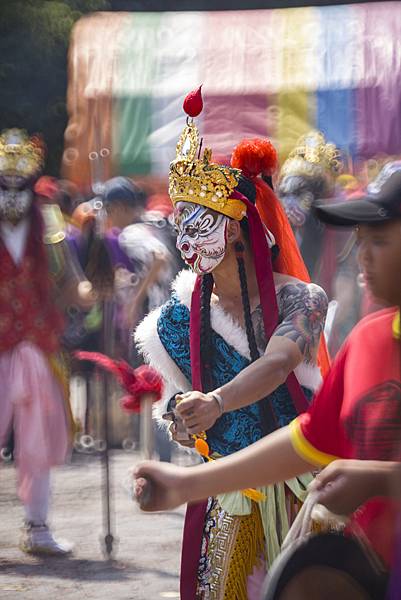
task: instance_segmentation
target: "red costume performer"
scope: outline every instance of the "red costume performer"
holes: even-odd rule
[[[12,435],[14,439],[14,455],[18,471],[18,494],[25,508],[26,522],[22,550],[34,553],[64,554],[69,551],[69,547],[55,541],[46,524],[50,492],[50,470],[52,466],[63,464],[68,453],[71,418],[68,402],[68,379],[60,342],[64,326],[63,309],[67,303],[84,301],[83,288],[78,286],[83,279],[69,253],[63,230],[61,211],[54,205],[40,205],[33,187],[43,166],[45,150],[42,141],[36,137],[29,138],[24,131],[12,129],[3,132],[0,137],[0,379],[2,386],[0,397],[0,447],[5,448]]]

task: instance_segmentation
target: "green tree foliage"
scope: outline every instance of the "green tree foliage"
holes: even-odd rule
[[[65,102],[67,81],[67,53],[70,33],[74,24],[83,14],[100,10],[108,10],[111,3],[105,0],[0,0],[0,129],[15,127],[26,128],[30,133],[42,132],[48,146],[47,172],[57,176],[63,149],[63,134],[67,120],[66,106]]]

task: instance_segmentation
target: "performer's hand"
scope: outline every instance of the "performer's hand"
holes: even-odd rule
[[[351,460],[335,460],[320,473],[319,473],[309,487],[310,491],[319,490],[318,502],[322,504],[335,514],[344,515],[352,514],[356,509],[372,497],[379,496],[386,496],[391,494],[391,479],[394,475],[394,470],[398,468],[396,475],[399,479],[399,466],[395,463],[391,463],[383,461]]]
[[[145,461],[138,465],[134,473],[135,483],[135,496],[142,510],[147,511],[153,511],[170,510],[186,502],[185,491],[187,486],[185,484],[185,468],[164,462],[162,463],[154,461]]]
[[[182,420],[189,434],[197,434],[203,431],[206,431],[212,427],[221,414],[221,410],[219,404],[213,396],[195,391],[191,391],[177,397],[177,402],[176,411],[178,415]]]

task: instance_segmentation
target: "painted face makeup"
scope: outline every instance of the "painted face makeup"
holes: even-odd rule
[[[306,179],[300,176],[290,175],[283,178],[279,187],[279,196],[289,221],[293,228],[300,228],[304,226],[312,207],[314,196]]]
[[[212,272],[224,258],[227,242],[226,235],[229,218],[204,207],[195,204],[187,203],[179,203],[176,208],[174,219],[177,232],[177,240],[176,245],[183,259],[191,268],[196,273],[200,275]]]

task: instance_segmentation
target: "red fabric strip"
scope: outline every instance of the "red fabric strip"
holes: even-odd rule
[[[276,294],[273,276],[271,253],[266,237],[266,233],[258,212],[256,208],[245,196],[243,200],[247,206],[247,216],[249,225],[251,245],[252,249],[257,280],[259,289],[260,301],[262,308],[263,318],[266,337],[267,341],[269,340],[278,323],[278,310]]]
[[[202,539],[207,505],[207,501],[191,504],[187,506],[184,527],[181,560],[180,587],[180,596],[181,600],[195,600],[196,596],[197,582],[197,576],[201,551]]]

